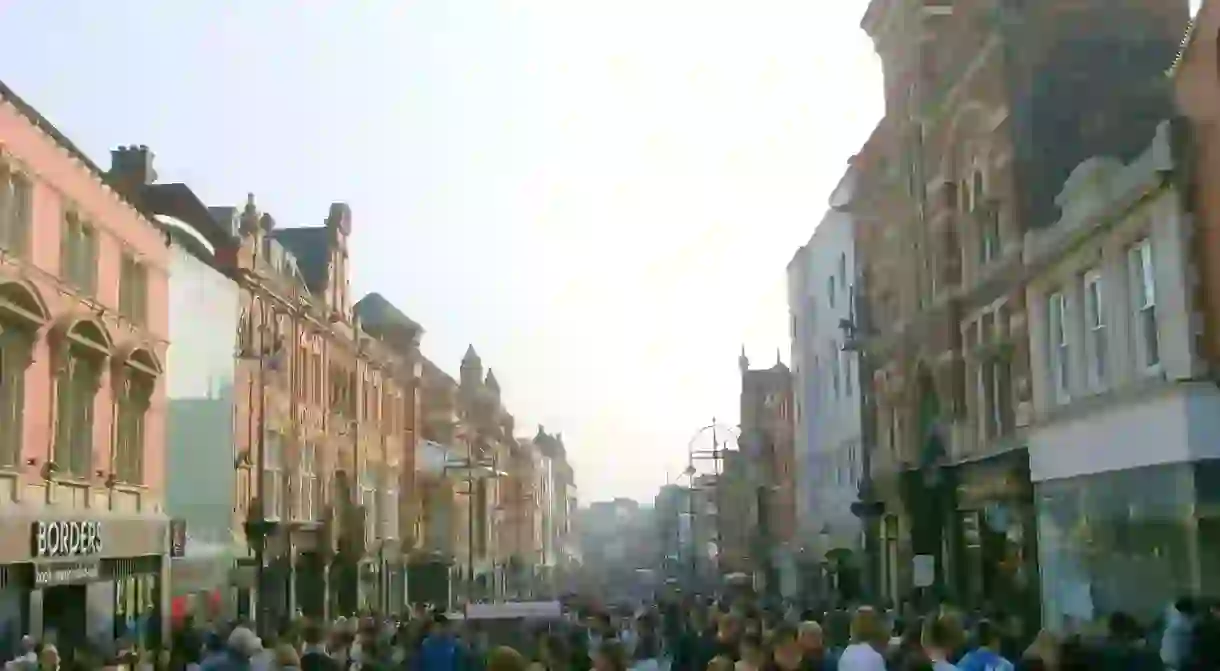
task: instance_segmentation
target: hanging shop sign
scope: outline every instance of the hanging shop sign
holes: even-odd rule
[[[187,528],[185,519],[172,519],[169,524],[170,548],[170,554],[171,558],[179,558],[184,557],[186,553],[187,537]]]
[[[102,538],[102,525],[101,521],[35,521],[31,528],[32,544],[31,553],[36,558],[59,557],[75,557],[101,555],[103,549]]]

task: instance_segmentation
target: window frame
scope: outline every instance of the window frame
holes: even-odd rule
[[[119,286],[119,313],[135,324],[141,326],[146,325],[148,309],[148,267],[135,254],[125,251],[121,254]]]
[[[93,469],[94,430],[96,423],[95,404],[99,381],[104,362],[101,356],[78,344],[69,344],[64,360],[55,374],[55,428],[52,457],[62,478],[84,481],[91,479]]]
[[[83,295],[95,297],[97,289],[99,241],[97,229],[76,210],[70,208],[65,210],[61,229],[60,262],[60,278]]]
[[[24,440],[24,413],[26,397],[25,375],[28,368],[32,338],[28,332],[9,322],[0,322],[0,468],[16,468],[20,466]]]
[[[156,382],[128,365],[123,373],[119,395],[116,403],[114,461],[111,471],[115,482],[136,486],[143,486],[144,450],[147,433],[147,416]]]
[[[1128,271],[1132,285],[1132,303],[1134,326],[1132,333],[1136,339],[1138,359],[1145,374],[1157,373],[1161,368],[1162,359],[1156,296],[1155,265],[1154,249],[1150,239],[1146,237],[1130,246],[1128,256]]]
[[[1107,386],[1109,373],[1108,338],[1105,303],[1106,297],[1104,274],[1098,269],[1092,269],[1085,272],[1082,277],[1082,288],[1084,300],[1084,325],[1087,336],[1086,353],[1088,357],[1088,382],[1091,389],[1101,391]]]
[[[5,162],[0,156],[0,247],[10,256],[22,257],[28,256],[33,222],[34,182],[27,174],[17,167]]]
[[[1070,306],[1068,296],[1061,288],[1047,295],[1048,328],[1047,333],[1047,347],[1052,396],[1057,404],[1069,403],[1071,396],[1071,348],[1069,323],[1070,319]]]
[[[279,520],[283,518],[284,492],[283,470],[284,448],[284,437],[279,433],[268,428],[264,435],[262,467],[260,487],[260,495],[262,499],[262,518],[266,520]]]

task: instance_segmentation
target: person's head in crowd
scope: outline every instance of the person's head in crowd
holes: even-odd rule
[[[594,671],[624,671],[628,668],[626,652],[622,644],[615,640],[609,640],[601,643],[593,653],[592,658]]]
[[[717,625],[717,638],[720,642],[732,644],[739,640],[743,630],[742,624],[740,616],[734,613],[725,613],[720,616]]]
[[[501,646],[494,649],[488,654],[486,666],[487,671],[526,671],[528,664],[525,658],[517,651],[511,647]]]
[[[981,648],[985,648],[994,652],[999,652],[1002,648],[1002,633],[1000,629],[996,624],[989,620],[984,619],[977,622],[975,626],[975,644]]]
[[[739,652],[741,660],[746,667],[750,669],[762,669],[766,663],[766,650],[762,639],[760,635],[752,633],[747,633],[741,637]]]
[[[301,665],[300,659],[296,649],[290,643],[282,643],[275,648],[275,661],[279,668],[284,670],[295,669],[299,669]]]
[[[796,671],[801,668],[804,657],[804,649],[800,641],[800,633],[798,628],[786,623],[781,623],[772,631],[771,644],[774,665],[782,671]]]
[[[570,663],[571,656],[567,642],[563,636],[549,632],[544,632],[539,639],[539,658],[547,668],[552,670],[567,669]]]
[[[51,670],[58,669],[60,664],[61,659],[56,645],[52,644],[44,644],[39,654],[39,664],[41,669]]]
[[[245,627],[236,627],[229,635],[227,642],[227,648],[234,654],[240,657],[248,659],[253,657],[262,650],[262,644],[258,636],[251,630]]]
[[[798,634],[797,641],[805,655],[816,655],[822,653],[824,649],[825,643],[823,630],[820,624],[812,620],[808,620],[801,622],[798,626]]]
[[[326,637],[325,629],[319,624],[315,622],[309,622],[302,628],[302,635],[304,644],[308,648],[318,649],[325,645]]]
[[[960,637],[954,629],[956,623],[950,619],[943,616],[930,616],[925,620],[922,635],[922,646],[927,655],[935,661],[947,661],[952,655]]]
[[[882,651],[888,644],[887,627],[879,613],[872,606],[860,606],[855,611],[852,617],[850,627],[850,638],[852,644],[868,644]]]

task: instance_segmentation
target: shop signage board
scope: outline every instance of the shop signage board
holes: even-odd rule
[[[40,587],[86,583],[100,580],[100,562],[94,561],[92,562],[75,562],[71,563],[36,565],[34,571],[34,587]]]
[[[96,520],[84,521],[69,521],[65,520],[49,521],[38,520],[31,524],[31,554],[35,558],[99,556],[103,551],[102,534],[102,523]]]

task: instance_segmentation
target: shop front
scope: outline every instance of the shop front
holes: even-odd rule
[[[1198,532],[1205,519],[1198,516],[1200,497],[1196,495],[1197,465],[1188,463],[1176,463],[1038,482],[1038,525],[1043,573],[1044,625],[1055,630],[1063,630],[1117,611],[1128,612],[1147,625],[1155,620],[1172,600],[1182,595],[1199,593],[1200,579],[1216,575],[1215,567],[1205,568],[1199,560],[1208,545]]]
[[[956,484],[954,518],[947,521],[951,532],[946,538],[948,564],[947,568],[957,600],[967,606],[1003,608],[1010,615],[1019,617],[1026,631],[1035,631],[1040,617],[1036,525],[1033,491],[1029,475],[1027,449],[1012,450],[981,461],[958,465],[954,470]]]
[[[157,643],[164,626],[168,546],[168,522],[165,518],[107,515],[76,515],[61,517],[41,509],[27,512],[9,512],[0,518],[0,534],[7,542],[0,544],[0,635],[7,652],[14,648],[22,635],[29,634],[45,641],[55,641],[63,647],[75,647],[88,642],[107,650],[120,638],[147,646]]]

